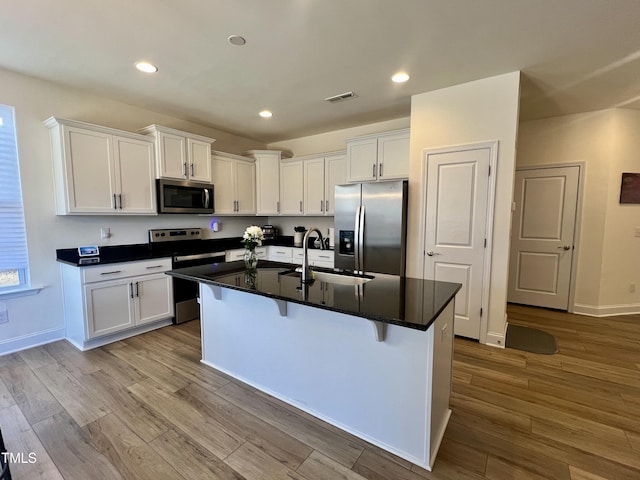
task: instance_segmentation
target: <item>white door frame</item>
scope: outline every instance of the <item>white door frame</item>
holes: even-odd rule
[[[491,264],[493,237],[494,210],[497,174],[498,140],[427,149],[423,149],[421,165],[421,180],[422,178],[420,209],[420,237],[419,246],[422,253],[421,275],[424,276],[424,272],[426,260],[426,246],[425,242],[426,232],[426,217],[427,207],[426,203],[427,193],[428,157],[432,154],[449,153],[487,148],[490,150],[490,173],[489,177],[485,237],[487,242],[485,250],[483,269],[483,281],[481,299],[483,313],[480,320],[480,327],[479,342],[486,345],[488,330],[487,325],[489,313],[489,294],[491,274]]]
[[[575,296],[579,251],[580,245],[583,204],[584,181],[586,173],[586,162],[573,162],[569,163],[545,164],[524,166],[520,167],[516,166],[516,172],[521,171],[539,170],[555,168],[572,167],[578,167],[579,171],[578,176],[578,181],[576,211],[575,225],[574,226],[573,251],[569,284],[569,294],[567,311],[574,314],[575,306]]]

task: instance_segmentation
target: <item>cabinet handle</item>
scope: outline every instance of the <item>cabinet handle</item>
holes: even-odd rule
[[[380,163],[379,166],[379,177],[382,177],[383,175],[383,163]]]
[[[103,272],[99,274],[101,275],[109,275],[114,274],[121,273],[121,270],[117,270],[115,271]]]
[[[185,177],[187,177],[187,162],[184,162],[183,164],[182,175]]]
[[[146,269],[153,269],[160,268],[163,266],[161,265],[156,265],[154,266],[147,266]]]
[[[116,195],[114,192],[113,197],[113,206],[114,210],[117,210],[117,202]]]
[[[320,200],[320,211],[323,212],[324,210],[323,205],[324,207],[324,201],[322,200]]]
[[[119,208],[121,211],[123,207],[122,200],[122,194],[120,194],[118,195],[119,201]]]
[[[192,178],[194,175],[194,165],[192,162],[190,165],[190,174]]]
[[[139,297],[139,282],[135,282],[135,296],[138,297]]]
[[[275,202],[277,203],[277,209],[276,207],[277,213],[280,213],[280,203],[279,201]]]
[[[130,297],[132,300],[134,297],[133,288],[133,284],[131,283],[129,283],[129,287]]]
[[[303,210],[303,203],[304,202],[300,201],[300,211],[302,214]]]
[[[328,212],[329,210],[329,200],[326,200],[325,203],[325,212]]]
[[[240,208],[239,210],[239,200],[236,200],[236,212],[239,212]]]
[[[376,167],[375,162],[372,166],[372,175],[375,179],[376,175]]]

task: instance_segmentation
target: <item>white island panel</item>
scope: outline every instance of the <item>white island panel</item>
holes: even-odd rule
[[[444,335],[453,329],[453,301],[449,305],[427,331],[387,324],[385,342],[376,341],[371,322],[366,319],[291,302],[287,304],[286,316],[282,316],[274,300],[263,296],[201,283],[201,291],[203,362],[353,434],[427,469],[431,467],[450,414],[448,399],[450,391],[451,334]],[[437,370],[433,380],[434,352],[443,358],[434,362],[444,371]],[[433,385],[445,390],[433,395]],[[432,397],[437,399],[432,412]]]

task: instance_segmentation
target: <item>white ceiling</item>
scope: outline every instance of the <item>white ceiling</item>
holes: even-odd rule
[[[518,70],[523,72],[521,118],[529,119],[615,107],[640,108],[640,0],[55,0],[4,1],[0,18],[0,67],[60,83],[198,123],[267,142],[272,142],[410,115],[410,95]],[[161,70],[152,76],[137,72],[132,65],[141,58],[153,61]],[[358,98],[337,104],[326,103],[323,98],[353,90]],[[392,84],[389,77],[398,70],[406,70],[412,77],[405,85]],[[227,43],[228,35],[241,34],[248,41],[242,48]],[[266,108],[275,112],[272,119],[264,120],[256,114]]]

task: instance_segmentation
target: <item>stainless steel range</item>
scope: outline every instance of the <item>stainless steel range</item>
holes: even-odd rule
[[[184,228],[182,229],[155,229],[149,230],[149,242],[154,255],[172,256],[172,269],[225,262],[225,251],[212,251],[211,241],[203,240],[203,231],[199,228]],[[197,301],[198,293],[198,283],[182,279],[173,278],[173,292],[175,304],[175,314],[174,323],[182,323],[199,318],[199,305]]]

